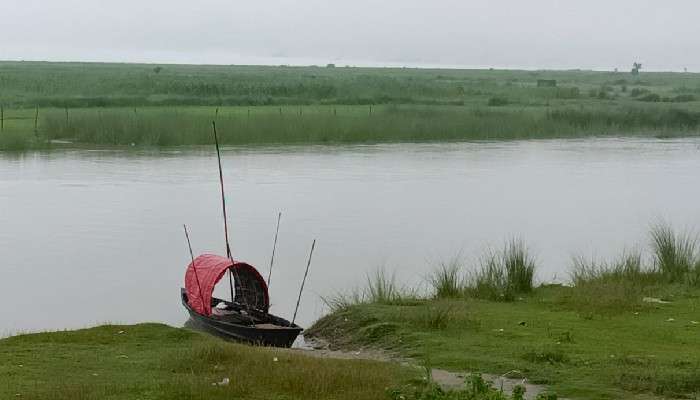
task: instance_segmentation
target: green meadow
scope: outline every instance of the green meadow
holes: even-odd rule
[[[679,136],[698,135],[700,122],[700,75],[691,73],[649,73],[568,71],[449,70],[402,68],[215,66],[76,63],[0,62],[0,101],[4,118],[0,139],[0,149],[22,149],[71,144],[94,146],[105,145],[170,146],[212,143],[211,120],[217,120],[225,144],[277,144],[360,143],[560,138],[590,136]],[[556,80],[556,87],[541,87],[542,80]]]
[[[429,374],[419,368],[379,361],[328,359],[306,356],[298,351],[256,347],[227,342],[202,333],[158,324],[107,325],[81,330],[20,335],[0,340],[0,399],[60,400],[108,400],[112,399],[173,400],[216,400],[220,399],[283,400],[334,400],[353,399],[422,400],[460,399],[467,400],[512,400],[507,396],[486,385],[479,375],[469,376],[463,389],[445,392],[427,378]],[[513,400],[523,400],[517,394]]]
[[[125,326],[108,325],[84,330],[21,335],[0,340],[0,399],[49,399],[53,400],[108,399],[226,399],[236,398],[257,399],[337,399],[384,398],[388,387],[397,387],[414,376],[416,372],[370,361],[347,361],[310,358],[284,350],[264,349],[224,342],[204,334],[157,324],[142,324]],[[229,383],[219,385],[226,377]]]

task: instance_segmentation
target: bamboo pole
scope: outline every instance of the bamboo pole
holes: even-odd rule
[[[299,306],[305,283],[309,271],[309,267],[311,262],[311,260],[315,246],[316,241],[314,238],[311,248],[304,276],[302,282],[299,294],[294,313],[292,323],[293,326],[294,324]]]
[[[281,212],[279,212],[278,215],[276,231],[274,238],[273,246],[270,264],[269,272],[267,282],[268,289],[269,289],[272,270],[274,261],[276,246],[278,238],[279,227],[280,223],[281,216]]]
[[[187,226],[183,224],[184,229],[189,249],[190,254],[191,256],[192,266],[195,276],[201,301],[204,308],[204,300],[201,287],[196,268],[195,263],[195,261],[191,244],[190,239],[188,233]]]
[[[230,247],[228,231],[226,207],[223,176],[220,153],[218,138],[215,121],[212,121],[213,132],[214,136],[218,162],[219,175],[221,195],[222,205],[222,210],[224,222],[224,228],[226,248],[227,257],[232,263],[231,267],[228,269],[229,273],[229,277],[231,302],[235,303],[233,276],[235,272],[237,282],[238,282],[242,292],[241,295],[243,302],[247,308],[247,300],[245,292],[246,290],[238,275],[237,269],[235,268]]]

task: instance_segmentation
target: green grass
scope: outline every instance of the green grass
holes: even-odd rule
[[[431,290],[429,297],[433,299],[452,299],[464,297],[470,297],[502,301],[513,301],[517,295],[531,292],[533,288],[536,265],[535,259],[521,239],[511,239],[498,251],[488,250],[474,269],[469,272],[460,257],[455,257],[446,262],[440,262],[433,272],[426,277]]]
[[[433,400],[467,399],[480,400],[507,400],[511,398],[485,386],[479,375],[471,376],[463,389],[446,392],[422,377],[419,369],[388,362],[312,358],[289,350],[254,347],[226,342],[202,333],[155,324],[108,325],[82,330],[21,335],[0,340],[0,399],[56,400],[199,399],[213,400],[220,399],[344,399]],[[221,385],[227,377],[229,383]]]
[[[613,314],[636,311],[644,308],[643,298],[659,292],[660,288],[665,282],[655,268],[643,265],[641,252],[635,250],[626,252],[611,262],[604,261],[598,262],[574,256],[571,276],[573,287],[566,292],[561,300],[562,306],[582,313]]]
[[[650,230],[650,259],[647,263],[641,250],[627,251],[613,261],[602,261],[588,260],[582,257],[574,257],[571,275],[573,288],[561,302],[568,307],[572,307],[580,311],[603,313],[619,313],[625,311],[633,311],[648,307],[642,300],[653,295],[667,300],[675,295],[683,294],[700,286],[700,253],[697,248],[695,236],[689,232],[679,232],[667,223],[655,223]]]
[[[372,345],[390,349],[406,356],[421,359],[429,357],[433,366],[456,371],[484,372],[501,374],[513,370],[521,371],[533,382],[549,385],[558,394],[571,398],[617,399],[648,398],[653,395],[669,397],[700,393],[697,369],[700,365],[700,326],[692,322],[700,319],[698,312],[700,291],[695,290],[673,299],[672,303],[651,305],[638,311],[621,312],[611,315],[578,311],[574,308],[564,307],[560,301],[574,289],[562,286],[541,286],[520,300],[508,303],[468,298],[445,300],[426,300],[410,305],[363,304],[352,306],[323,318],[314,325],[311,333],[329,338],[339,346],[347,347]],[[449,316],[434,324],[425,317],[437,318],[436,307],[449,311]]]
[[[416,371],[388,363],[310,358],[285,350],[265,349],[230,343],[203,334],[156,324],[143,324],[130,326],[104,326],[84,330],[23,335],[0,340],[0,398],[68,400],[99,399],[229,399],[234,398],[257,399],[388,399],[388,388],[401,388],[417,376]],[[228,386],[213,386],[225,378],[231,379]]]
[[[439,265],[434,274],[427,278],[433,291],[423,298],[414,298],[412,302],[390,304],[367,301],[355,304],[350,302],[315,323],[308,334],[326,337],[338,347],[378,346],[418,360],[429,359],[433,366],[452,370],[501,374],[514,370],[524,373],[531,381],[548,385],[564,397],[607,399],[686,398],[700,395],[700,286],[695,278],[700,270],[700,256],[696,250],[692,235],[678,232],[668,225],[652,225],[648,262],[640,249],[625,252],[613,261],[595,261],[576,257],[571,268],[571,285],[531,285],[536,264],[521,241],[510,241],[501,252],[491,253],[476,269],[475,278],[460,280],[463,267],[456,262]]]
[[[4,107],[6,127],[0,134],[0,150],[40,147],[55,139],[74,141],[89,145],[127,145],[162,146],[211,144],[210,121],[216,118],[221,128],[223,142],[229,144],[270,144],[355,143],[490,140],[622,135],[671,136],[697,135],[700,131],[700,74],[644,73],[636,77],[623,73],[580,71],[536,71],[289,67],[165,65],[156,73],[154,65],[127,64],[0,62],[0,106]],[[556,79],[559,87],[537,87],[537,79]],[[36,106],[40,109],[37,131],[33,129]],[[660,101],[643,101],[652,93]]]
[[[371,273],[366,276],[366,283],[365,287],[361,289],[355,288],[348,291],[341,291],[328,296],[323,296],[322,299],[328,308],[332,310],[339,311],[354,305],[363,303],[386,304],[401,304],[410,303],[418,298],[418,291],[401,286],[397,284],[395,275],[387,273],[385,268],[381,267],[376,269]]]
[[[663,275],[671,282],[681,282],[687,280],[695,284],[700,283],[698,279],[700,272],[700,254],[698,251],[698,245],[697,236],[687,232],[685,233],[675,232],[671,226],[665,223],[658,223],[652,227],[651,235],[655,266],[659,271]]]
[[[428,281],[433,291],[433,297],[438,299],[443,298],[456,298],[464,295],[464,279],[460,257],[455,257],[446,262],[441,262],[436,270],[428,276]]]
[[[533,289],[536,265],[535,260],[522,240],[512,239],[506,243],[500,251],[488,251],[481,259],[479,265],[472,271],[467,273],[458,256],[447,262],[440,263],[436,269],[427,278],[429,284],[432,289],[432,298],[439,299],[446,299],[464,297],[471,297],[503,301],[513,301],[518,294],[528,293]]]
[[[35,147],[35,142],[31,136],[23,132],[9,131],[11,132],[3,132],[0,136],[0,150],[13,151],[23,151]]]
[[[185,108],[119,108],[70,110],[67,119],[64,110],[47,110],[41,114],[40,134],[45,140],[60,139],[99,145],[141,145],[154,146],[199,145],[213,143],[211,121],[216,120],[223,143],[241,145],[406,142],[527,139],[532,138],[564,138],[597,135],[653,135],[675,136],[695,134],[700,126],[700,112],[646,107],[617,111],[598,106],[584,111],[563,109],[551,112],[544,108],[500,107],[496,109],[441,106],[390,105],[369,107],[365,106],[246,107],[216,108],[191,107]]]
[[[501,104],[540,105],[587,101],[623,101],[640,102],[638,98],[651,94],[659,95],[659,100],[688,101],[700,95],[700,75],[692,73],[666,73],[644,72],[637,77],[625,72],[488,70],[392,68],[348,68],[205,65],[167,65],[90,63],[0,62],[0,103],[9,108],[51,108],[170,106],[194,105],[205,106],[331,104],[364,104],[487,105],[493,97]],[[538,79],[555,79],[558,87],[537,87]]]

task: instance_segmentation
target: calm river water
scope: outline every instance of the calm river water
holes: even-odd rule
[[[271,292],[274,313],[291,316],[312,239],[319,239],[301,306],[300,321],[306,326],[325,311],[320,297],[363,284],[365,274],[383,266],[405,284],[419,285],[434,264],[459,254],[470,264],[489,247],[499,247],[511,236],[523,237],[539,259],[538,280],[566,280],[572,254],[610,257],[629,247],[646,244],[649,224],[662,217],[681,228],[700,228],[700,139],[590,139],[481,143],[253,148],[227,148],[222,152],[234,256],[256,265],[266,277],[278,210],[283,212]],[[215,154],[212,148],[181,150],[77,150],[0,155],[0,336],[27,331],[84,327],[106,322],[125,323],[156,321],[182,326],[187,316],[178,299],[189,256],[181,224],[188,224],[195,252],[225,253]]]

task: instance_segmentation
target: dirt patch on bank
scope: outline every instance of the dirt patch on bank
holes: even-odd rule
[[[347,359],[370,360],[384,362],[393,362],[416,368],[423,368],[415,361],[384,350],[369,347],[350,349],[341,349],[333,348],[329,342],[319,337],[307,338],[303,338],[292,350],[308,356],[322,358]],[[529,383],[527,379],[519,371],[510,371],[503,375],[481,374],[482,378],[490,383],[494,388],[510,395],[516,385],[524,386],[526,390],[525,399],[531,400],[536,398],[538,394],[546,391],[546,386]],[[433,368],[431,372],[431,379],[446,391],[464,388],[466,379],[470,373],[465,371],[458,372],[448,371],[443,369]]]

